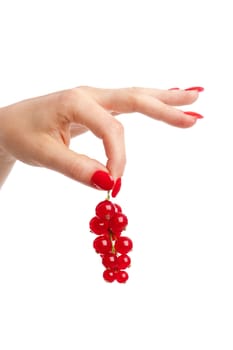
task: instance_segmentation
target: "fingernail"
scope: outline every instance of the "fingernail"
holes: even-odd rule
[[[176,87],[168,89],[169,91],[174,90],[180,90],[180,88]]]
[[[99,170],[95,172],[92,177],[91,180],[92,185],[98,189],[104,190],[108,191],[112,189],[114,184],[114,181],[111,175],[108,173],[101,170]]]
[[[196,91],[200,92],[204,91],[204,88],[199,86],[193,86],[195,87],[186,88],[185,91]]]
[[[204,118],[202,115],[195,112],[189,111],[185,112],[184,113],[186,114],[194,117],[198,119],[200,119]]]
[[[116,197],[119,192],[121,188],[121,178],[118,178],[115,183],[112,190],[112,194],[111,194],[113,198]]]

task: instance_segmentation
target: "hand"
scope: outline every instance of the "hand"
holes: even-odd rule
[[[94,185],[92,176],[98,169],[108,173],[114,180],[119,179],[123,175],[126,159],[124,140],[124,130],[122,125],[114,116],[124,113],[138,112],[176,127],[185,128],[193,126],[198,118],[203,116],[193,112],[184,112],[174,107],[191,104],[196,101],[202,88],[195,87],[187,90],[166,90],[139,88],[103,89],[84,86],[68,90],[61,91],[44,96],[30,99],[0,109],[0,146],[4,151],[7,158],[12,160],[16,159],[31,165],[45,167],[61,173],[73,179],[89,186]],[[78,135],[88,130],[103,141],[107,159],[107,165],[102,164],[96,160],[69,150],[70,138]]]

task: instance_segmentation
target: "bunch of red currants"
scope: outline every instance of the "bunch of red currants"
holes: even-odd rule
[[[117,204],[112,202],[109,197],[105,200],[100,202],[95,209],[95,216],[90,220],[89,225],[91,232],[98,236],[93,240],[93,246],[95,250],[100,256],[102,260],[102,263],[105,268],[103,275],[104,280],[108,282],[116,281],[120,283],[125,283],[128,279],[128,274],[126,270],[131,265],[131,260],[128,254],[133,249],[133,243],[131,239],[122,234],[125,231],[128,224],[128,218],[122,211],[121,207]]]

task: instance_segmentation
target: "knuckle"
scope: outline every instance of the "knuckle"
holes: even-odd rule
[[[73,120],[73,116],[74,112],[83,100],[85,96],[84,95],[83,91],[78,89],[72,88],[74,89],[70,89],[62,91],[58,94],[57,105],[58,115],[63,117],[61,118],[68,122],[74,121]]]
[[[118,121],[119,120],[113,119],[109,127],[110,131],[111,133],[111,131],[120,135],[124,134],[124,129],[123,125]]]
[[[58,94],[58,101],[59,107],[66,107],[64,108],[71,106],[69,105],[73,105],[74,100],[77,99],[78,95],[76,91],[75,93],[75,89],[70,89],[62,91]]]
[[[80,167],[80,160],[74,159],[76,158],[70,160],[68,168],[68,174],[67,174],[69,177],[79,181],[79,180],[83,178],[82,169],[82,167]]]
[[[68,170],[68,176],[74,179],[80,178],[79,177],[79,170],[80,170],[77,163],[74,161],[72,162],[71,162],[69,167]]]
[[[93,90],[93,88],[89,86],[85,85],[80,85],[82,86],[79,86],[75,89],[83,92],[91,92],[89,91]]]
[[[129,88],[129,92],[130,91],[133,93],[137,93],[139,89],[138,87],[133,86]]]
[[[75,89],[70,89],[66,90],[62,92],[61,92],[60,96],[61,100],[66,101],[68,101],[68,103],[71,99],[72,101],[75,96],[76,98],[77,92],[76,94]]]
[[[137,87],[132,87],[128,89],[128,100],[129,106],[132,111],[132,112],[136,112],[138,108],[139,100],[139,91]]]
[[[68,89],[60,92],[59,95],[59,101],[64,104],[71,104],[75,102],[76,104],[77,100],[78,99],[82,99],[86,96],[88,91],[89,91],[89,87],[84,86],[80,86],[82,87]]]

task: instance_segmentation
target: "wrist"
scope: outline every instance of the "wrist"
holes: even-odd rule
[[[13,157],[7,152],[6,152],[4,148],[0,146],[0,189],[5,182],[12,169],[13,168],[16,161],[17,160]]]
[[[15,162],[16,161],[15,157],[10,154],[4,146],[4,141],[3,143],[4,137],[4,119],[3,108],[0,108],[0,162],[3,163],[10,164]]]
[[[14,164],[16,160],[15,158],[2,147],[0,143],[0,163],[3,164]]]
[[[0,190],[12,169],[16,160],[15,157],[14,157],[5,149],[3,139],[4,141],[4,127],[3,118],[2,109],[0,109]]]

